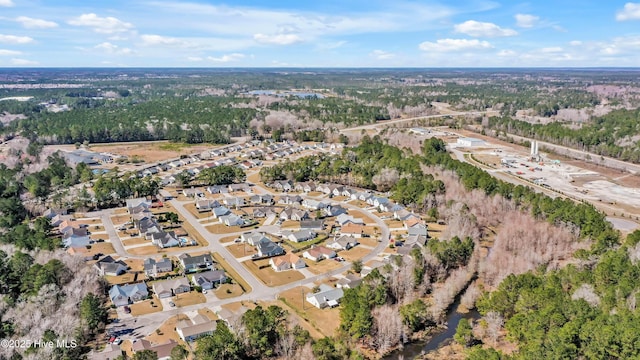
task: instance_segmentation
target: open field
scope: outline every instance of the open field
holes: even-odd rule
[[[240,232],[245,231],[250,231],[250,228],[242,228],[239,226],[227,226],[223,224],[219,223],[219,224],[210,225],[205,227],[210,233],[215,234],[227,234]]]
[[[240,285],[236,284],[221,284],[214,292],[214,294],[220,299],[226,299],[236,297],[241,295],[244,293]]]
[[[363,238],[359,238],[358,241],[360,244],[373,247],[377,246],[379,237],[361,237]]]
[[[111,220],[115,226],[118,226],[131,220],[131,217],[127,214],[123,214],[119,215],[111,216]],[[125,211],[126,213],[126,209],[124,209]]]
[[[236,283],[240,285],[245,292],[251,292],[252,290],[251,286],[236,272],[222,256],[218,253],[213,253],[212,255],[215,260],[219,265],[223,267],[227,275],[233,279]]]
[[[360,246],[355,247],[345,251],[341,251],[338,255],[348,261],[351,261],[359,259],[363,257],[370,252],[371,252],[371,250]]]
[[[110,239],[108,234],[104,233],[101,233],[97,234],[90,234],[90,239],[93,240],[108,240]]]
[[[227,246],[227,250],[229,250],[234,257],[239,258],[246,256],[249,256],[257,253],[256,249],[252,246],[246,243],[236,243],[238,244],[234,244]]]
[[[184,204],[185,209],[187,209],[192,215],[198,219],[202,219],[213,216],[211,210],[203,212],[199,212],[195,205],[195,203]]]
[[[302,318],[307,321],[324,336],[334,336],[338,328],[340,321],[338,307],[331,309],[318,309],[303,299],[303,291],[305,296],[311,292],[311,290],[305,287],[297,287],[279,294],[280,299],[288,305]]]
[[[150,240],[147,240],[142,237],[137,237],[129,239],[125,240],[122,240],[122,244],[125,246],[129,246],[143,244],[150,244]]]
[[[139,302],[130,305],[131,315],[135,316],[147,314],[162,311],[163,308],[161,303],[158,299],[154,298],[150,300],[146,300]]]
[[[166,252],[166,249],[160,249],[154,245],[149,245],[147,246],[137,247],[135,248],[129,249],[126,251],[132,255],[155,255]],[[176,248],[179,249],[181,248]]]
[[[336,261],[332,259],[325,259],[318,262],[313,261],[308,259],[304,259],[307,265],[307,269],[314,274],[319,275],[330,271],[336,269],[341,266],[341,263]]]
[[[234,241],[239,236],[226,236],[228,237],[224,237],[219,240],[220,243],[226,243]]]
[[[260,269],[258,264],[263,265],[268,264],[268,260],[262,260],[256,261],[248,260],[243,262],[243,263],[247,269],[266,285],[271,287],[278,286],[304,279],[304,275],[295,270],[290,270],[279,272],[277,272],[270,266]]]
[[[219,146],[211,144],[199,144],[195,145],[178,143],[172,143],[168,141],[146,141],[144,142],[131,142],[103,144],[92,144],[90,150],[98,152],[104,152],[131,157],[135,156],[142,159],[146,162],[151,163],[179,157],[181,155],[186,155],[196,153]],[[57,148],[65,148],[65,150],[71,150],[75,149],[75,145],[62,145]]]
[[[93,225],[102,225],[101,219],[77,219],[76,221],[80,224]]]
[[[190,291],[192,292],[186,293],[178,294],[172,298],[173,301],[176,305],[176,307],[182,307],[206,302],[206,298],[202,293],[194,291]]]
[[[404,225],[402,221],[393,219],[395,220],[384,220],[385,224],[390,228],[400,228],[404,227]]]
[[[140,259],[123,259],[123,260],[130,268],[129,272],[130,271],[135,272],[143,272],[144,268],[144,260]]]
[[[92,256],[97,254],[101,254],[106,255],[115,253],[115,250],[110,242],[104,242],[100,243],[95,243],[89,246],[92,247],[87,251],[86,256]]]

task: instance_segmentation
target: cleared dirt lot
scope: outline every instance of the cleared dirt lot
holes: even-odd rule
[[[215,290],[214,294],[220,299],[224,299],[236,297],[241,295],[244,293],[241,287],[237,284],[222,284]]]
[[[318,262],[313,261],[308,259],[303,259],[307,265],[307,269],[314,274],[318,275],[321,274],[326,273],[332,270],[336,269],[341,266],[341,262],[336,261],[332,259],[325,259]]]
[[[248,244],[244,243],[237,243],[239,244],[235,244],[227,246],[227,248],[231,253],[234,257],[239,258],[246,256],[249,256],[257,253],[256,249],[252,246]]]
[[[194,291],[190,291],[192,292],[179,294],[173,297],[173,301],[177,307],[182,307],[206,302],[206,298],[202,293]]]
[[[208,144],[200,144],[194,145],[178,143],[172,143],[168,141],[150,141],[148,142],[114,143],[106,144],[94,144],[90,146],[90,151],[101,152],[107,152],[118,155],[123,155],[129,157],[136,156],[148,162],[156,162],[179,157],[181,155],[186,155],[201,152],[207,149],[218,147],[220,145]],[[65,149],[71,151],[75,149],[74,145],[63,146]]]
[[[131,315],[135,316],[147,314],[162,311],[163,308],[161,302],[157,299],[153,299],[135,303],[130,306],[131,311]]]
[[[371,252],[371,249],[369,249],[359,246],[357,246],[353,248],[348,250],[339,252],[338,255],[348,261],[351,261],[359,259]]]

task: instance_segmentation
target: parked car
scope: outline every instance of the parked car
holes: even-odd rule
[[[169,304],[171,307],[175,307],[176,306],[174,302],[172,301],[170,301]]]
[[[120,345],[123,341],[122,339],[118,338],[116,338],[113,343],[113,344],[118,345]]]
[[[131,312],[131,310],[129,306],[124,306],[124,312],[128,314],[132,313]]]

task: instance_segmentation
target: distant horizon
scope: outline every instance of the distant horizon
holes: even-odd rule
[[[640,2],[606,2],[598,0],[584,0],[577,6],[566,1],[541,0],[534,2],[513,2],[505,0],[402,0],[391,2],[379,0],[328,0],[321,2],[237,0],[116,0],[101,2],[40,0],[36,3],[26,0],[0,0],[0,68],[98,68],[102,67],[147,68],[205,68],[212,67],[271,68],[539,68],[632,68],[640,65]]]
[[[172,69],[183,70],[220,70],[224,71],[243,70],[436,70],[434,71],[443,70],[595,70],[636,70],[640,71],[640,66],[633,67],[629,66],[624,67],[608,66],[544,67],[546,66],[490,67],[390,67],[321,67],[313,66],[285,67],[261,66],[215,67],[175,66],[158,66],[154,67],[140,66],[132,66],[128,67],[118,66],[42,66],[20,67],[0,67],[0,71],[11,70],[11,71],[28,70],[72,70],[76,69],[83,70],[143,70],[147,69],[152,70]]]

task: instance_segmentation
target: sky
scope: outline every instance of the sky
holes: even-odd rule
[[[327,0],[315,1],[261,0],[194,1],[156,0],[0,0],[0,67],[635,67],[640,66],[640,3],[609,0],[532,0],[528,2],[469,0],[413,1],[397,0]]]

